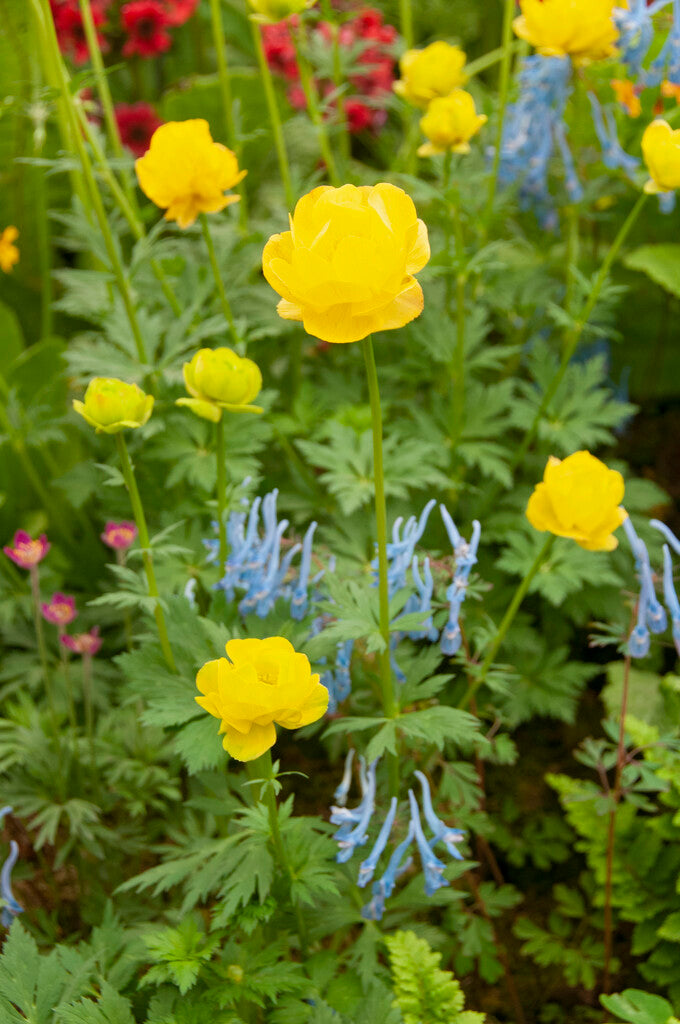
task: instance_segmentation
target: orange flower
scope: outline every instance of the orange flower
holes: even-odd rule
[[[618,103],[622,105],[629,115],[634,118],[639,117],[642,109],[640,100],[633,83],[628,80],[621,80],[615,79],[610,82]]]

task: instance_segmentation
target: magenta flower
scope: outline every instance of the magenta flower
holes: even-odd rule
[[[72,636],[65,634],[60,635],[60,641],[65,647],[74,652],[84,656],[93,656],[97,654],[103,642],[99,635],[99,627],[95,626],[88,632],[79,634]]]
[[[123,551],[128,549],[134,542],[137,536],[137,527],[133,522],[125,521],[118,523],[111,521],[106,523],[104,532],[100,535],[103,542],[108,546],[116,550]]]
[[[61,626],[65,626],[71,623],[77,615],[74,597],[57,592],[52,597],[48,603],[41,603],[41,610],[44,618],[49,622],[55,625]]]
[[[3,550],[6,556],[23,569],[30,570],[35,566],[45,557],[51,546],[45,534],[34,540],[26,531],[20,530],[14,534],[12,546],[4,546]]]

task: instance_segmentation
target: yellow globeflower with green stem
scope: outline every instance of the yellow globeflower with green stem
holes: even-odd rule
[[[203,119],[191,119],[180,122],[171,121],[162,125],[153,133],[147,152],[135,161],[135,168],[140,187],[147,197],[165,211],[164,219],[176,222],[181,229],[187,229],[199,218],[215,282],[222,307],[234,343],[240,345],[242,341],[236,327],[234,317],[222,280],[208,221],[206,214],[219,212],[240,199],[238,195],[225,193],[239,184],[247,172],[239,169],[237,157],[230,149],[212,139],[208,122]]]
[[[515,19],[513,26],[517,36],[533,45],[542,56],[557,57],[568,56],[577,63],[584,63],[609,57],[614,54],[618,31],[614,22],[614,11],[618,0],[520,0],[521,15]]]
[[[224,422],[224,412],[262,414],[263,408],[252,404],[262,388],[262,377],[258,366],[251,360],[240,356],[227,347],[214,349],[201,348],[183,368],[184,381],[190,396],[175,400],[177,405],[188,407],[194,414],[215,424],[216,439],[217,490],[219,545],[219,568],[224,568],[227,556],[226,518],[226,456]]]
[[[465,84],[467,79],[464,70],[467,58],[465,53],[460,47],[438,40],[421,50],[409,49],[400,58],[400,66],[401,78],[395,82],[393,88],[395,93],[413,105],[425,108],[436,98],[449,95],[453,90]]]
[[[95,431],[114,435],[126,488],[128,492],[138,533],[149,594],[154,600],[154,616],[164,657],[167,665],[174,672],[176,668],[170,644],[153,565],[150,540],[145,514],[128,449],[122,433],[127,429],[136,429],[144,425],[150,418],[154,402],[153,396],[147,395],[136,385],[113,378],[93,378],[86,389],[84,401],[73,400],[73,408]]]
[[[390,630],[387,567],[387,526],[382,447],[382,413],[371,332],[400,328],[421,314],[424,303],[422,289],[415,276],[430,259],[427,227],[418,217],[413,201],[403,190],[385,182],[372,187],[345,185],[337,189],[321,186],[300,199],[290,220],[290,231],[270,237],[263,252],[264,277],[281,297],[277,310],[283,318],[302,322],[307,333],[337,345],[361,341],[366,371],[372,417],[380,622],[383,645],[380,655],[382,701],[386,718],[398,715],[398,700],[394,688],[390,660]],[[392,794],[398,791],[398,761],[390,756]]]

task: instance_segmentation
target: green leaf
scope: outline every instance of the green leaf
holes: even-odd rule
[[[621,994],[600,996],[600,1000],[606,1009],[632,1024],[668,1024],[673,1014],[673,1008],[667,1001],[659,996],[650,994],[634,989],[627,989]]]
[[[662,243],[651,245],[644,245],[636,249],[627,255],[623,262],[628,268],[646,273],[656,283],[674,295],[680,297],[680,244],[674,243]]]

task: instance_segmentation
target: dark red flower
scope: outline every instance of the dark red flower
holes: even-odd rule
[[[167,23],[172,26],[179,26],[184,24],[195,12],[199,4],[199,0],[163,0],[166,11]]]
[[[261,25],[261,31],[264,51],[267,62],[273,72],[293,81],[299,79],[299,71],[296,60],[295,50],[289,27],[288,20],[283,20],[277,23]]]
[[[78,0],[50,0],[51,7],[58,41],[61,52],[69,57],[75,65],[81,65],[89,60],[89,51],[82,21]],[[91,4],[93,20],[97,30],[103,25],[106,19],[106,3],[102,0]],[[109,46],[101,32],[97,31],[97,36],[100,48],[105,51]]]
[[[132,0],[121,8],[121,21],[123,28],[129,35],[121,51],[125,57],[137,54],[141,57],[150,58],[168,50],[173,40],[166,30],[170,23],[166,9],[160,0]]]
[[[345,112],[347,119],[348,128],[351,133],[357,133],[365,130],[373,126],[373,120],[374,110],[360,100],[353,98],[349,98],[345,103]]]
[[[143,156],[148,150],[151,138],[154,132],[162,123],[151,105],[143,101],[132,104],[126,104],[122,103],[115,106],[115,115],[122,143],[137,157]]]

